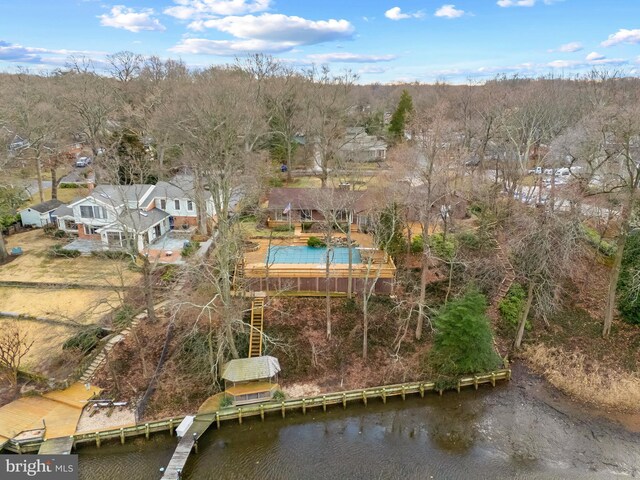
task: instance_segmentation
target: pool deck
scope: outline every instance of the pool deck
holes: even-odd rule
[[[244,259],[245,263],[244,273],[247,278],[265,278],[267,273],[270,278],[306,278],[325,277],[326,263],[275,263],[267,266],[265,262],[270,241],[263,239],[251,239],[259,245],[255,251],[245,253]],[[385,278],[395,278],[396,268],[392,260],[381,251],[377,250],[367,250],[372,248],[373,244],[372,238],[368,235],[354,232],[351,237],[353,241],[357,242],[362,258],[362,263],[352,263],[352,274],[354,278],[374,277]],[[307,238],[311,235],[304,234],[284,239],[274,239],[270,242],[272,247],[293,246],[306,246]],[[349,264],[331,263],[329,277],[347,277],[349,272]],[[344,234],[335,236],[344,238]]]

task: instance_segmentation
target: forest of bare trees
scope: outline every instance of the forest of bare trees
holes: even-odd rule
[[[100,75],[82,58],[70,59],[67,68],[44,75],[27,72],[0,75],[0,128],[3,140],[1,189],[13,188],[13,172],[33,171],[43,201],[42,171],[51,170],[53,180],[69,146],[80,142],[92,150],[97,183],[151,183],[185,171],[193,174],[196,192],[212,194],[218,218],[214,230],[202,216],[197,223],[201,234],[216,237],[210,257],[191,274],[213,286],[213,296],[201,309],[209,327],[211,375],[216,379],[220,363],[239,354],[234,333],[243,326],[241,313],[232,294],[233,270],[241,255],[242,238],[236,222],[238,212],[256,212],[272,179],[291,181],[293,175],[317,176],[323,189],[342,183],[355,167],[339,156],[346,128],[359,126],[376,135],[387,136],[383,118],[395,111],[403,90],[412,98],[413,110],[407,113],[403,135],[390,135],[387,161],[378,181],[380,212],[402,210],[391,222],[407,242],[396,252],[398,267],[403,268],[402,253],[421,251],[416,275],[399,273],[397,303],[408,306],[410,329],[419,340],[431,326],[435,306],[426,291],[436,271],[445,272],[450,290],[474,282],[487,296],[504,296],[498,281],[505,275],[501,266],[448,254],[442,247],[455,232],[457,220],[449,210],[450,198],[462,198],[469,205],[477,205],[483,220],[478,236],[488,242],[499,242],[527,294],[513,341],[520,347],[529,318],[547,322],[560,307],[566,281],[584,245],[584,228],[596,229],[605,210],[610,221],[605,236],[615,248],[611,256],[606,301],[601,310],[602,335],[611,335],[626,241],[638,222],[637,212],[640,186],[640,80],[600,71],[576,78],[498,78],[480,85],[359,85],[351,72],[334,73],[323,67],[299,72],[263,54],[236,61],[234,65],[191,71],[182,62],[120,52],[109,56],[110,75]],[[363,356],[367,355],[367,303],[373,290],[355,293],[365,300]],[[389,250],[392,238],[378,230],[378,245]],[[327,296],[327,335],[331,335],[331,306]],[[331,196],[319,194],[318,201],[330,210]],[[12,147],[18,137],[24,143]],[[331,227],[325,238],[331,243]]]

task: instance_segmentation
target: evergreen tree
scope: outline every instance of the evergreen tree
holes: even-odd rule
[[[413,107],[412,98],[407,90],[403,90],[397,107],[391,118],[389,128],[389,132],[394,138],[399,139],[403,136],[408,115],[413,112]]]
[[[454,377],[466,374],[472,374],[490,371],[500,366],[501,360],[493,346],[493,335],[486,312],[486,304],[484,296],[474,290],[461,297],[447,304],[440,311],[434,322],[436,332],[430,357],[431,363],[439,375],[446,377]]]
[[[637,278],[640,270],[640,232],[633,232],[627,238],[621,265],[621,270],[617,288],[618,288],[618,308],[622,318],[628,323],[640,325],[640,295],[638,292]]]

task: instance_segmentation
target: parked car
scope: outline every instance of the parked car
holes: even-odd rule
[[[85,167],[91,164],[93,160],[89,157],[83,156],[84,157],[80,157],[76,160],[75,165],[77,167]]]

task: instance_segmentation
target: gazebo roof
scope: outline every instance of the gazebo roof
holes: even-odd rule
[[[222,379],[232,382],[239,382],[250,381],[272,377],[276,375],[281,369],[277,358],[270,356],[261,356],[252,358],[236,359],[232,360],[225,365],[222,372]]]

